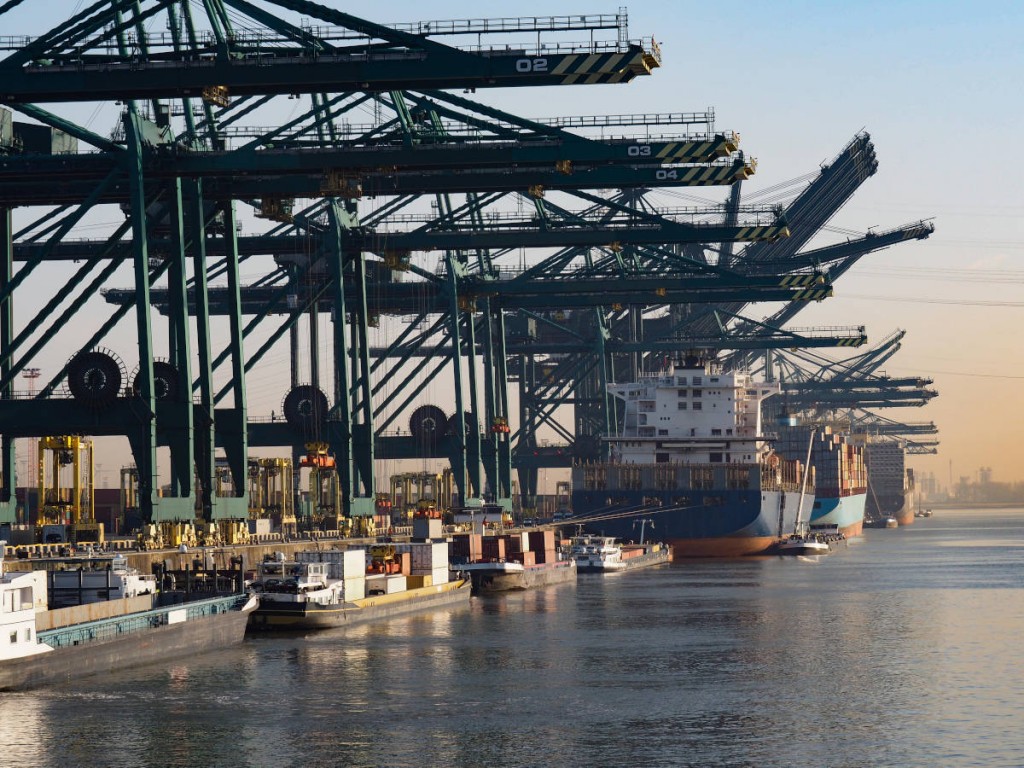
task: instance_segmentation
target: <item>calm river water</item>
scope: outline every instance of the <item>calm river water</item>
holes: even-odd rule
[[[581,576],[578,584],[473,601],[469,608],[392,621],[386,625],[300,637],[254,638],[239,648],[52,690],[0,695],[0,766],[22,766],[554,766],[1023,766],[1024,755],[1024,510],[942,511],[901,530],[877,530],[820,562],[776,559],[680,562],[660,568],[608,577]]]

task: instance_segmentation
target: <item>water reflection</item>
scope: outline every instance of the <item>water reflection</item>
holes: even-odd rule
[[[689,562],[523,593],[473,600],[468,608],[404,618],[368,627],[291,636],[259,636],[235,649],[41,692],[0,696],[0,762],[13,765],[250,766],[280,765],[519,766],[598,764],[640,766],[705,765],[833,765],[838,766],[1015,765],[1024,751],[1024,739],[1015,725],[1024,712],[1024,673],[1015,661],[1024,614],[1024,568],[1016,542],[1024,538],[1022,516],[993,516],[977,527],[977,516],[945,512],[906,531],[871,531],[863,543],[813,563],[776,559]]]

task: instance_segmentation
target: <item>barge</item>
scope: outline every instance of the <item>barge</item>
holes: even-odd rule
[[[583,535],[572,538],[570,544],[570,555],[575,562],[579,573],[615,573],[667,563],[671,561],[671,548],[659,543],[637,544],[619,544],[614,537]]]
[[[291,560],[274,556],[258,566],[257,577],[250,586],[260,597],[260,604],[249,620],[249,628],[254,631],[289,630],[315,630],[354,626],[426,611],[468,605],[472,590],[469,579],[449,579],[447,543],[416,542],[412,543],[340,550],[310,550],[296,553]],[[407,553],[411,573],[402,573],[402,555]],[[412,569],[411,562],[416,562],[421,568]]]
[[[32,688],[193,655],[242,643],[249,615],[256,609],[257,600],[248,594],[232,594],[155,607],[156,594],[141,594],[56,609],[49,608],[47,571],[5,572],[0,549],[0,690],[8,691]]]

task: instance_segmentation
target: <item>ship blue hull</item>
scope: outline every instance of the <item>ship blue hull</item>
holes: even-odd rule
[[[862,534],[866,502],[866,492],[840,497],[815,497],[810,523],[811,526],[837,526],[839,532],[847,536],[856,536]]]
[[[616,504],[608,505],[608,492],[597,490],[573,490],[574,517],[579,518],[588,532],[629,541],[638,539],[642,519],[650,519],[647,535],[664,541],[673,547],[673,557],[731,557],[764,553],[781,538],[795,531],[800,494],[795,491],[761,491],[754,489],[687,489],[685,507],[680,503],[678,490],[664,491],[651,489],[631,490],[616,489]],[[803,498],[804,520],[808,519],[814,497],[808,494]],[[623,515],[587,523],[586,518]]]

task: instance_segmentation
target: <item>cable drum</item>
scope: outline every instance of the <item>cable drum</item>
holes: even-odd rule
[[[465,427],[465,434],[470,435],[475,434],[478,430],[478,425],[474,414],[470,411],[463,412],[463,419]],[[458,413],[451,415],[447,422],[446,434],[450,436],[455,436],[459,428]]]
[[[177,400],[180,392],[180,379],[177,369],[170,363],[166,361],[153,361],[153,394],[155,399],[161,401]],[[137,396],[141,395],[141,370],[134,375],[132,386],[133,393]]]
[[[105,407],[111,405],[119,395],[124,377],[121,362],[111,353],[99,350],[93,350],[77,354],[68,364],[67,373],[67,388],[76,400],[93,407]]]
[[[433,405],[425,405],[418,407],[410,416],[410,431],[418,444],[429,446],[435,445],[440,437],[444,434],[447,428],[448,418],[442,409]]]
[[[293,388],[285,397],[282,407],[282,411],[288,424],[295,428],[306,430],[323,422],[326,418],[329,406],[326,395],[318,388],[312,385],[300,385]]]

